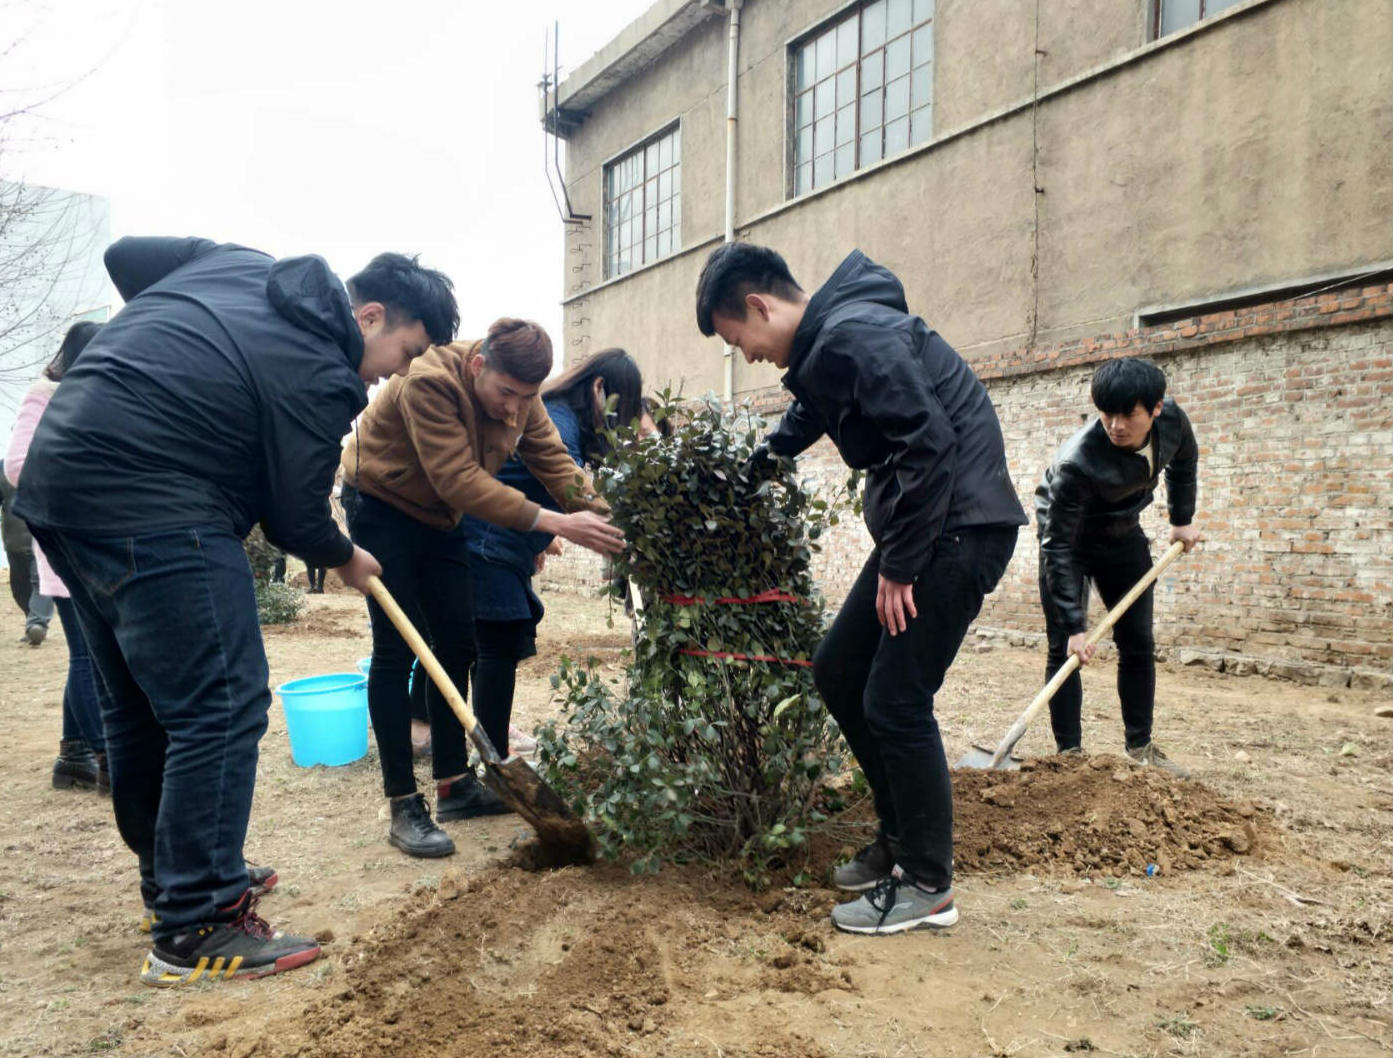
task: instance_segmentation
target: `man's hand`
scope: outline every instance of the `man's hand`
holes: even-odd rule
[[[381,576],[382,568],[373,555],[355,544],[352,558],[345,564],[334,569],[345,585],[366,595],[370,593],[367,584],[369,576]]]
[[[890,580],[881,574],[879,577],[876,604],[876,612],[879,623],[893,636],[905,630],[910,619],[917,617],[917,610],[913,597],[913,585]]]
[[[1185,553],[1190,552],[1194,546],[1203,539],[1201,532],[1197,526],[1192,524],[1184,526],[1173,526],[1170,531],[1169,542],[1179,541],[1183,543]]]
[[[611,524],[607,517],[588,511],[581,511],[565,515],[543,508],[535,526],[536,530],[559,536],[601,554],[614,554],[624,550],[625,540],[622,531]]]
[[[1087,644],[1088,635],[1085,631],[1069,636],[1067,647],[1067,655],[1078,655],[1081,666],[1090,663],[1096,652],[1096,644]]]

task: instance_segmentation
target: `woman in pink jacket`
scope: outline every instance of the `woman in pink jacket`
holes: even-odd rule
[[[52,784],[55,788],[94,788],[103,793],[109,792],[105,763],[105,746],[96,673],[66,588],[51,568],[36,540],[33,549],[41,592],[54,599],[69,651],[68,677],[63,696],[63,718],[59,754],[53,767]],[[17,486],[34,432],[60,380],[102,325],[92,322],[79,322],[69,329],[56,356],[23,397],[4,460],[4,475]]]

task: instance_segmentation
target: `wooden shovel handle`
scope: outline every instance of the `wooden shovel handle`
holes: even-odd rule
[[[1011,751],[1039,712],[1049,703],[1063,684],[1080,665],[1079,655],[1072,654],[1037,695],[1008,732],[993,757],[991,767],[996,768]],[[1087,646],[1096,645],[1114,626],[1141,594],[1145,592],[1168,566],[1185,551],[1183,542],[1175,541],[1162,556],[1112,608],[1086,638]]]
[[[374,599],[387,615],[419,660],[423,668],[435,683],[465,729],[483,751],[482,745],[487,744],[487,739],[480,740],[476,731],[477,721],[468,704],[416,628],[378,577],[370,576],[368,580],[369,591]],[[490,746],[493,761],[500,759],[495,749]]]

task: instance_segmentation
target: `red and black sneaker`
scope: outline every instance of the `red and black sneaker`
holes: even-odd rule
[[[251,892],[258,897],[274,889],[278,882],[278,874],[274,867],[257,865],[249,861],[244,861],[247,869]],[[153,906],[145,905],[138,929],[143,933],[150,933],[157,919]]]
[[[314,939],[285,935],[277,931],[255,913],[257,898],[249,888],[236,904],[226,910],[232,919],[207,923],[155,945],[145,958],[140,975],[144,983],[160,987],[169,987],[206,980],[254,979],[293,969],[313,961],[322,953],[319,944]]]

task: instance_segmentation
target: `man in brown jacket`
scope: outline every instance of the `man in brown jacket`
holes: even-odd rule
[[[404,377],[393,378],[367,409],[343,456],[344,503],[352,539],[375,554],[383,566],[382,580],[415,624],[422,628],[455,685],[465,692],[475,652],[469,554],[460,521],[464,513],[511,529],[545,531],[604,554],[622,549],[623,534],[605,518],[607,509],[566,449],[537,394],[552,365],[552,346],[544,329],[526,320],[500,319],[490,327],[486,339],[431,347]],[[369,707],[391,810],[390,843],[414,856],[445,856],[454,852],[453,840],[435,824],[413,777],[409,701],[412,652],[377,604],[369,598],[374,646],[369,678]],[[434,687],[428,692],[437,819],[445,821],[503,812],[508,809],[468,769],[465,732]],[[514,451],[568,514],[545,509],[494,477]]]

